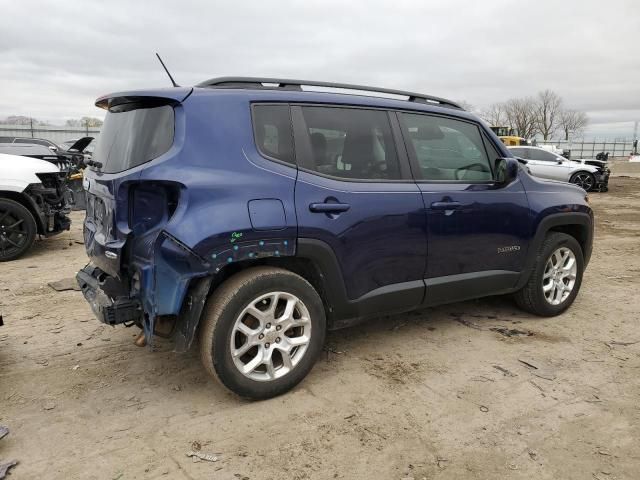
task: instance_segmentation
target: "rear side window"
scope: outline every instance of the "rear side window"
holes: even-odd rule
[[[254,136],[258,150],[265,156],[291,164],[295,164],[293,144],[293,137],[289,106],[287,105],[254,105],[253,110],[253,118]]]
[[[511,148],[510,151],[514,156],[519,157],[524,159],[528,159],[529,157],[528,149],[524,148]]]
[[[489,160],[478,127],[470,123],[442,117],[417,114],[401,113],[403,133],[414,153],[424,180],[447,181],[490,181],[493,177]]]
[[[93,155],[92,160],[102,163],[102,171],[106,173],[115,173],[127,170],[154,159],[167,152],[174,142],[174,127],[175,123],[174,110],[170,104],[152,108],[142,108],[119,112],[107,112]]]
[[[392,136],[388,115],[384,111],[349,108],[314,107],[301,107],[311,148],[312,158],[308,164],[314,170],[322,174],[350,179],[367,180],[393,180],[401,178],[400,166]]]
[[[536,160],[551,162],[557,162],[558,160],[557,156],[550,152],[543,150],[533,149],[529,149],[531,159]]]

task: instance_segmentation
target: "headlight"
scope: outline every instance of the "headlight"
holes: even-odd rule
[[[45,188],[51,188],[56,189],[60,181],[64,176],[64,174],[51,172],[47,173],[36,173],[36,175],[40,180],[42,184]]]

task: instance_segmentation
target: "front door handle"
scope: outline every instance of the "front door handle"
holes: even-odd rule
[[[440,202],[433,202],[431,205],[431,209],[436,210],[452,210],[457,209],[461,207],[461,203],[460,202],[450,201],[442,201]]]
[[[330,203],[326,202],[324,203],[312,203],[308,206],[310,211],[316,213],[339,213],[347,211],[350,209],[350,205],[343,203]]]

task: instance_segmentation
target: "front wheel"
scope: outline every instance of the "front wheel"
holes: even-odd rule
[[[594,175],[588,172],[577,172],[570,177],[570,182],[581,187],[587,192],[593,190],[596,184]]]
[[[584,261],[581,247],[574,237],[560,232],[550,232],[544,240],[538,252],[533,270],[527,283],[522,289],[515,294],[515,300],[519,307],[531,313],[542,316],[555,316],[566,310],[574,301],[580,288],[584,269]]]
[[[254,399],[265,399],[279,395],[289,390],[299,383],[312,368],[323,347],[326,328],[325,314],[322,302],[317,292],[305,279],[287,270],[269,267],[255,267],[243,271],[232,277],[220,286],[209,299],[203,315],[200,331],[201,358],[206,370],[232,391],[241,396]]]
[[[26,252],[33,244],[37,234],[37,227],[35,219],[29,210],[19,203],[9,199],[4,198],[0,198],[0,262],[13,260],[18,258]]]

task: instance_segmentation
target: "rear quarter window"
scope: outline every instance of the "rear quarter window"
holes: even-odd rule
[[[254,137],[258,151],[264,156],[290,164],[295,164],[293,142],[293,136],[289,105],[258,105],[253,105],[253,121]]]
[[[106,173],[115,173],[127,170],[152,160],[167,152],[172,145],[174,140],[175,117],[173,108],[170,104],[157,107],[137,109],[119,112],[111,112],[107,113],[92,159],[102,163],[102,171]]]

